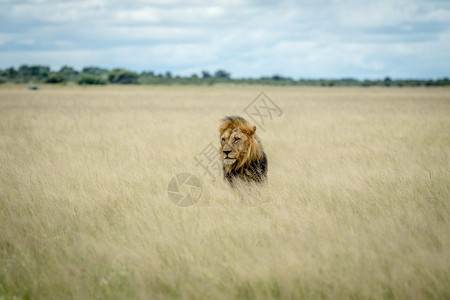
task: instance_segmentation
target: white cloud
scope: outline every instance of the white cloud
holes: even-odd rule
[[[297,77],[337,77],[346,76],[369,77],[391,75],[407,77],[424,77],[448,75],[449,68],[450,6],[444,2],[430,1],[383,0],[379,1],[282,1],[277,3],[256,1],[217,1],[213,3],[205,0],[190,1],[188,5],[182,1],[139,0],[126,2],[115,0],[55,1],[0,2],[0,67],[17,66],[24,63],[46,64],[56,68],[66,64],[81,67],[85,65],[117,66],[140,70],[172,71],[187,74],[205,69],[225,68],[237,76],[253,76],[270,75],[275,73]]]
[[[142,9],[118,11],[115,14],[115,19],[121,23],[140,22],[146,22],[155,23],[159,21],[160,19],[158,12],[155,9],[147,7],[147,8]]]
[[[348,0],[343,6],[342,1],[334,1],[334,7],[336,11],[337,20],[340,25],[351,26],[355,26],[359,28],[370,28],[384,26],[396,26],[406,21],[410,21],[414,17],[414,13],[416,9],[416,4],[412,1],[401,0],[397,1],[384,0],[374,1],[364,1]]]

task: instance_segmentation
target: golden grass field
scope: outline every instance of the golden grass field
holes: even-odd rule
[[[212,299],[232,298],[337,299],[450,299],[450,88],[331,88],[214,86],[210,87],[151,86],[63,87],[42,86],[39,91],[28,91],[25,86],[2,85],[0,89],[0,299],[160,299],[167,298]],[[265,187],[233,192],[221,178],[212,183],[196,166],[194,159],[211,141],[219,145],[217,128],[223,116],[233,114],[243,115],[242,110],[263,90],[285,113],[267,123],[267,131],[257,130],[269,159],[269,184]],[[203,182],[203,194],[194,207],[178,207],[169,200],[167,186],[172,177],[181,172],[198,173]]]

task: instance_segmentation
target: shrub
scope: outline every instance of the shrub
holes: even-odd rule
[[[78,84],[83,85],[105,85],[107,84],[106,80],[103,79],[99,77],[90,75],[84,75],[78,80]]]
[[[223,70],[217,70],[214,75],[215,78],[224,78],[229,79],[230,77],[230,73],[227,72]]]
[[[66,80],[62,75],[54,73],[51,73],[47,79],[46,78],[45,83],[56,84],[61,83],[65,83],[66,81]]]
[[[115,69],[108,73],[108,79],[110,83],[123,84],[137,84],[138,82],[138,78],[139,78],[138,74],[133,72],[121,69]]]

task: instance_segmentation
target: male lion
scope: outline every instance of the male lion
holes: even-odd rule
[[[251,126],[244,118],[237,116],[228,116],[223,119],[219,129],[221,141],[220,153],[223,163],[224,178],[233,186],[237,179],[246,182],[251,182],[262,183],[266,181],[268,164],[266,155],[259,139],[255,134],[256,126]]]

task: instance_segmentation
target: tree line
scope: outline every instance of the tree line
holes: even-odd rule
[[[82,85],[130,84],[143,84],[166,85],[174,84],[191,85],[236,84],[272,85],[289,86],[446,86],[450,85],[450,81],[447,77],[438,79],[393,79],[386,77],[382,79],[370,80],[360,80],[352,78],[332,79],[300,79],[296,80],[289,77],[278,75],[256,78],[231,78],[231,74],[224,70],[218,70],[214,72],[202,71],[201,74],[193,74],[189,76],[172,75],[170,71],[163,73],[156,73],[152,71],[146,71],[139,73],[124,69],[114,69],[110,70],[98,67],[85,67],[80,71],[68,66],[64,66],[57,71],[52,71],[48,66],[34,65],[23,65],[18,68],[11,67],[6,69],[0,69],[0,83],[38,83],[59,84],[76,83]]]

